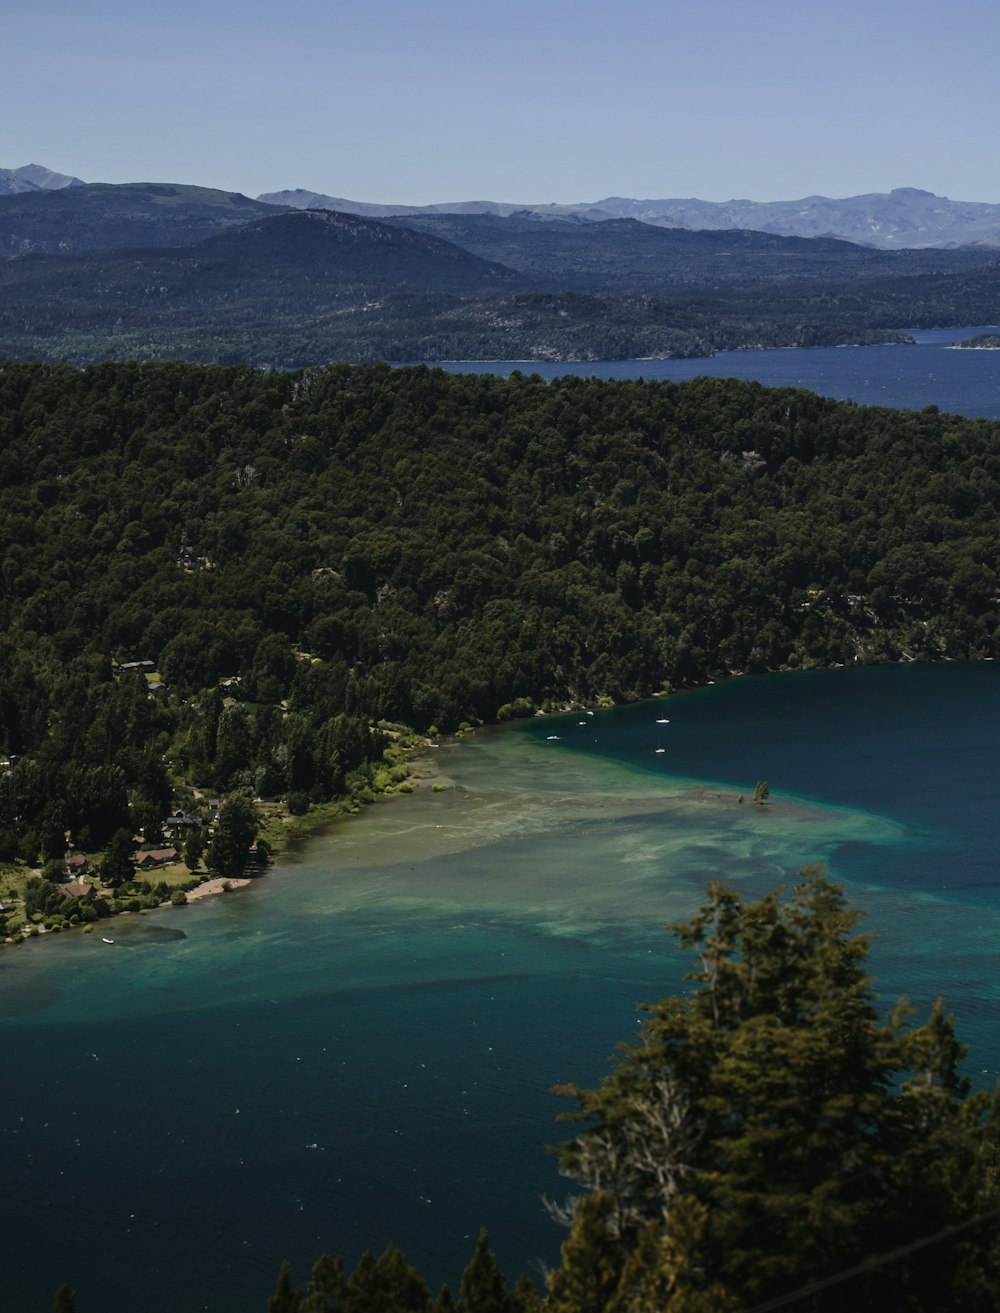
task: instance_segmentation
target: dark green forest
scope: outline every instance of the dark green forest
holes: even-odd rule
[[[84,851],[104,850],[119,830],[158,825],[171,808],[190,806],[191,788],[286,799],[293,810],[372,788],[393,724],[435,734],[557,705],[628,701],[736,673],[852,663],[989,657],[998,654],[1000,425],[943,415],[867,408],[745,382],[704,378],[681,384],[451,375],[425,368],[337,367],[284,374],[249,369],[130,364],[74,368],[8,364],[0,370],[0,750],[0,859],[54,860],[69,830]]]
[[[102,853],[101,878],[111,890],[132,880],[130,833],[154,830],[195,792],[230,796],[212,837],[217,869],[239,869],[258,830],[251,797],[283,798],[294,812],[337,797],[373,797],[394,734],[447,732],[552,707],[626,701],[744,672],[852,663],[996,657],[999,644],[1000,424],[938,414],[870,408],[730,379],[655,383],[453,375],[423,367],[347,366],[279,373],[248,368],[106,363],[88,368],[9,364],[0,367],[0,859],[58,864],[70,830],[79,849]],[[689,992],[657,1003],[598,1089],[564,1089],[579,1110],[560,1162],[577,1189],[560,1262],[541,1291],[523,1278],[509,1292],[482,1235],[457,1293],[433,1293],[397,1249],[363,1256],[353,1272],[324,1254],[303,1286],[280,1272],[269,1313],[389,1311],[491,1313],[669,1313],[906,1308],[986,1313],[997,1306],[997,1105],[962,1079],[955,1028],[939,1007],[916,1029],[902,1003],[882,1021],[864,967],[867,944],[839,890],[812,873],[786,902],[777,893],[750,905],[721,887],[677,934],[694,961]],[[61,897],[53,871],[24,893],[41,916]]]

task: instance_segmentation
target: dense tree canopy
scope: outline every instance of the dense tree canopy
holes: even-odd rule
[[[866,1309],[991,1310],[1000,1302],[1000,1255],[994,1223],[1000,1210],[1000,1100],[972,1093],[958,1069],[963,1050],[939,1001],[925,1025],[911,1028],[905,1001],[880,1020],[863,966],[868,947],[840,890],[820,875],[809,874],[786,903],[776,893],[747,904],[735,893],[714,885],[701,912],[676,932],[696,960],[692,990],[652,1006],[639,1039],[621,1049],[612,1072],[596,1090],[565,1090],[577,1097],[586,1126],[563,1150],[563,1170],[589,1190],[575,1204],[573,1228],[551,1286],[550,1308],[561,1313],[583,1309],[735,1310],[788,1304],[815,1310]]]
[[[6,365],[0,371],[0,748],[14,760],[0,779],[0,856],[57,856],[66,830],[86,850],[161,815],[182,783],[217,795],[240,789],[293,799],[297,807],[366,787],[386,743],[370,726],[380,720],[445,731],[554,703],[628,700],[734,672],[878,661],[991,657],[999,650],[997,562],[1000,558],[1000,427],[990,422],[838,404],[800,391],[708,378],[683,384],[457,376],[431,370],[344,366],[292,374],[174,365],[105,364],[84,370]]]

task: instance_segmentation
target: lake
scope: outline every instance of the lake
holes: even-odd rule
[[[324,1248],[356,1259],[363,1248],[397,1242],[434,1282],[455,1282],[483,1224],[509,1277],[556,1259],[561,1236],[540,1201],[565,1190],[544,1147],[560,1137],[553,1083],[598,1081],[614,1043],[636,1027],[635,1003],[678,989],[684,968],[662,926],[695,910],[707,879],[721,877],[754,896],[818,860],[843,881],[878,936],[872,962],[884,998],[908,991],[922,1014],[938,991],[956,1013],[975,1079],[991,1083],[1000,1069],[998,876],[994,834],[1000,753],[1000,663],[835,670],[740,679],[654,703],[520,723],[435,749],[414,794],[389,801],[308,846],[300,862],[208,905],[119,919],[112,948],[93,936],[69,935],[2,954],[0,1039],[5,1057],[0,1098],[6,1298],[17,1312],[48,1308],[53,1288],[67,1278],[79,1289],[81,1312],[126,1313],[140,1290],[149,1313],[263,1309],[284,1255],[301,1277]],[[770,781],[772,805],[759,810],[746,803],[758,778]]]
[[[755,896],[811,862],[824,862],[866,912],[880,994],[909,993],[922,1013],[939,991],[957,1015],[974,1079],[992,1083],[1000,1069],[1000,917],[995,833],[1000,753],[1000,664],[837,670],[745,679],[634,707],[523,723],[436,749],[415,794],[375,806],[242,894],[115,922],[113,947],[78,933],[0,953],[0,1146],[4,1308],[44,1313],[62,1280],[77,1286],[81,1313],[179,1313],[263,1311],[283,1256],[301,1279],[324,1248],[355,1261],[364,1247],[398,1243],[433,1282],[455,1283],[483,1224],[509,1277],[556,1260],[561,1236],[541,1202],[566,1190],[545,1147],[561,1137],[556,1082],[596,1083],[614,1044],[636,1028],[635,1003],[676,990],[685,969],[662,925],[695,910],[707,879],[721,877]],[[710,360],[535,366],[539,373],[674,378],[723,373],[881,404],[1000,416],[1000,353],[948,351],[945,344],[983,329],[920,332],[918,346],[730,353]],[[774,800],[765,810],[737,802],[766,778]]]
[[[916,341],[913,346],[847,347],[759,350],[721,352],[710,358],[567,363],[449,362],[442,366],[450,371],[507,374],[516,369],[550,378],[568,374],[615,379],[642,378],[679,381],[700,376],[731,377],[756,380],[770,386],[801,387],[830,397],[864,404],[919,409],[936,403],[940,410],[976,417],[1000,418],[1000,351],[948,349],[954,343],[997,328],[977,327],[909,331]]]

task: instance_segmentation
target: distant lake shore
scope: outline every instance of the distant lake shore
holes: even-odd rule
[[[992,354],[971,349],[953,350],[961,340],[1000,331],[996,324],[947,328],[905,330],[914,340],[905,350],[875,349],[898,344],[796,348],[787,347],[719,352],[711,357],[562,362],[532,360],[514,361],[440,361],[435,364],[449,372],[508,376],[516,370],[550,379],[567,376],[621,380],[632,379],[681,381],[703,376],[737,378],[756,381],[766,386],[801,388],[840,400],[899,409],[921,409],[933,405],[943,412],[1000,420],[1000,377]]]

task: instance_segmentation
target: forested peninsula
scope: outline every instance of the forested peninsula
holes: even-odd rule
[[[111,890],[131,882],[139,830],[151,851],[195,841],[219,799],[213,870],[240,872],[259,825],[250,799],[274,799],[295,813],[338,798],[353,806],[386,787],[406,787],[406,764],[385,754],[410,731],[428,735],[562,705],[622,702],[742,672],[866,662],[994,657],[1000,644],[996,564],[1000,557],[1000,424],[951,416],[858,407],[798,391],[718,379],[655,383],[453,375],[423,367],[339,366],[283,374],[241,367],[121,363],[84,368],[8,364],[0,368],[0,672],[0,857],[9,872],[40,866],[47,878],[31,888],[35,916],[69,916],[57,878],[68,851],[102,871]]]

